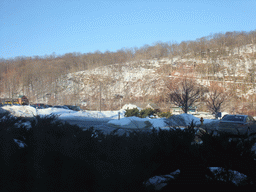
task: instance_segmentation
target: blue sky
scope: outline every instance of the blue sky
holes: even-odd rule
[[[0,0],[0,58],[13,58],[17,56],[43,56],[52,54],[61,55],[74,52],[87,53],[92,53],[98,50],[102,52],[109,51],[116,51],[123,48],[127,48],[140,47],[147,44],[152,45],[157,42],[175,42],[179,43],[182,41],[193,40],[216,33],[231,31],[251,31],[256,29],[256,0],[250,0],[155,0],[95,0],[93,1],[77,0]]]

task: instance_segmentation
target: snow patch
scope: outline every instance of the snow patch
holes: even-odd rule
[[[37,115],[37,112],[35,108],[30,106],[18,106],[12,105],[14,106],[3,106],[2,109],[3,109],[10,112],[11,114],[12,115],[18,117],[33,117]]]
[[[121,108],[124,110],[136,108],[140,111],[142,109],[133,104],[126,104]]]
[[[16,139],[14,139],[15,143],[17,143],[18,144],[20,148],[25,148],[23,147],[27,146],[23,141]]]

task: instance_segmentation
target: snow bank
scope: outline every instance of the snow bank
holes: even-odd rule
[[[152,119],[148,118],[130,117],[124,117],[125,113],[125,109],[139,108],[135,105],[131,104],[125,104],[121,110],[115,111],[75,111],[66,109],[58,108],[35,109],[34,107],[28,106],[2,106],[3,109],[10,112],[13,116],[22,117],[32,117],[38,115],[42,117],[46,116],[51,114],[56,115],[61,119],[65,120],[79,120],[87,118],[107,118],[110,120],[108,124],[128,127],[128,125],[135,128],[146,126],[148,126],[148,122],[152,123],[152,128],[162,128],[170,126],[188,126],[193,121],[196,125],[200,124],[200,118],[194,116],[190,114],[174,115],[167,119],[165,118],[160,118]],[[217,120],[209,119],[204,119],[204,124],[213,122]]]
[[[194,124],[200,124],[201,123],[199,118],[195,117],[194,116],[190,114],[184,114],[186,113],[179,115],[182,119],[183,118],[186,125],[186,126],[191,124],[192,120]]]
[[[125,110],[121,110],[117,111],[100,111],[102,112],[96,111],[86,111],[87,115],[92,117],[99,118],[104,118],[117,119],[119,118],[119,114],[120,114],[120,118],[124,118]]]
[[[167,119],[169,127],[170,126],[187,126],[191,124],[193,120],[193,124],[197,126],[201,124],[200,119],[199,117],[195,117],[195,116],[191,114],[187,114],[183,113],[185,114],[175,115],[174,115]],[[220,120],[212,119],[205,119],[205,117],[203,123],[206,124],[214,123],[215,122]]]
[[[163,128],[167,126],[165,122],[166,118],[161,118],[157,119],[149,119],[149,121],[152,125],[152,127],[157,128]]]
[[[186,126],[190,125],[193,120],[194,124],[199,125],[201,124],[200,119],[190,114],[182,114],[180,115],[174,115],[169,118],[170,119],[163,118],[159,118],[153,119],[147,118],[131,117],[121,118],[120,120],[116,119],[114,120],[110,120],[108,123],[110,124],[122,126],[133,125],[130,123],[136,123],[149,121],[152,125],[151,129],[152,128],[166,128],[170,126]],[[204,121],[205,125],[206,123],[210,123],[216,120],[209,119],[205,119]]]
[[[140,122],[148,121],[148,118],[146,121],[146,118],[142,118],[136,117],[132,116],[134,117],[129,117],[123,118],[119,120],[111,120],[107,123],[112,124],[113,124],[121,126],[130,124],[132,122],[142,121]]]
[[[0,107],[0,114],[3,113],[4,113],[7,111],[5,110],[4,109]]]
[[[32,117],[37,115],[37,112],[35,108],[30,106],[18,106],[12,105],[14,106],[3,106],[2,109],[3,109],[10,112],[11,114],[12,115],[18,117]]]

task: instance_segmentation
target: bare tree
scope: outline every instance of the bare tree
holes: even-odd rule
[[[174,103],[176,105],[181,107],[185,114],[186,112],[187,114],[189,107],[191,107],[200,97],[200,89],[199,85],[197,85],[194,79],[191,79],[185,76],[184,78],[176,83],[174,80],[169,87],[170,91],[170,101]]]
[[[208,109],[214,114],[216,119],[217,119],[218,112],[220,112],[221,107],[223,103],[224,103],[227,98],[227,95],[222,87],[219,87],[217,83],[212,83],[212,84],[209,89],[208,99],[207,97],[206,102],[206,104]]]

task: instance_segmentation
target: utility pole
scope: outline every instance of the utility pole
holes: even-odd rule
[[[120,111],[121,109],[121,66],[119,61],[119,88],[120,102]]]
[[[252,106],[254,110],[254,102],[255,88],[255,78],[254,80],[255,74],[255,67],[254,60],[250,61],[252,62],[252,68],[253,72],[252,77],[253,77],[252,81],[253,87],[252,102]]]
[[[156,84],[154,79],[153,83],[154,81],[154,91],[155,89],[154,93],[155,91],[154,97],[155,103],[156,101],[156,87],[155,83]]]
[[[100,83],[100,113],[101,111],[101,81]]]

